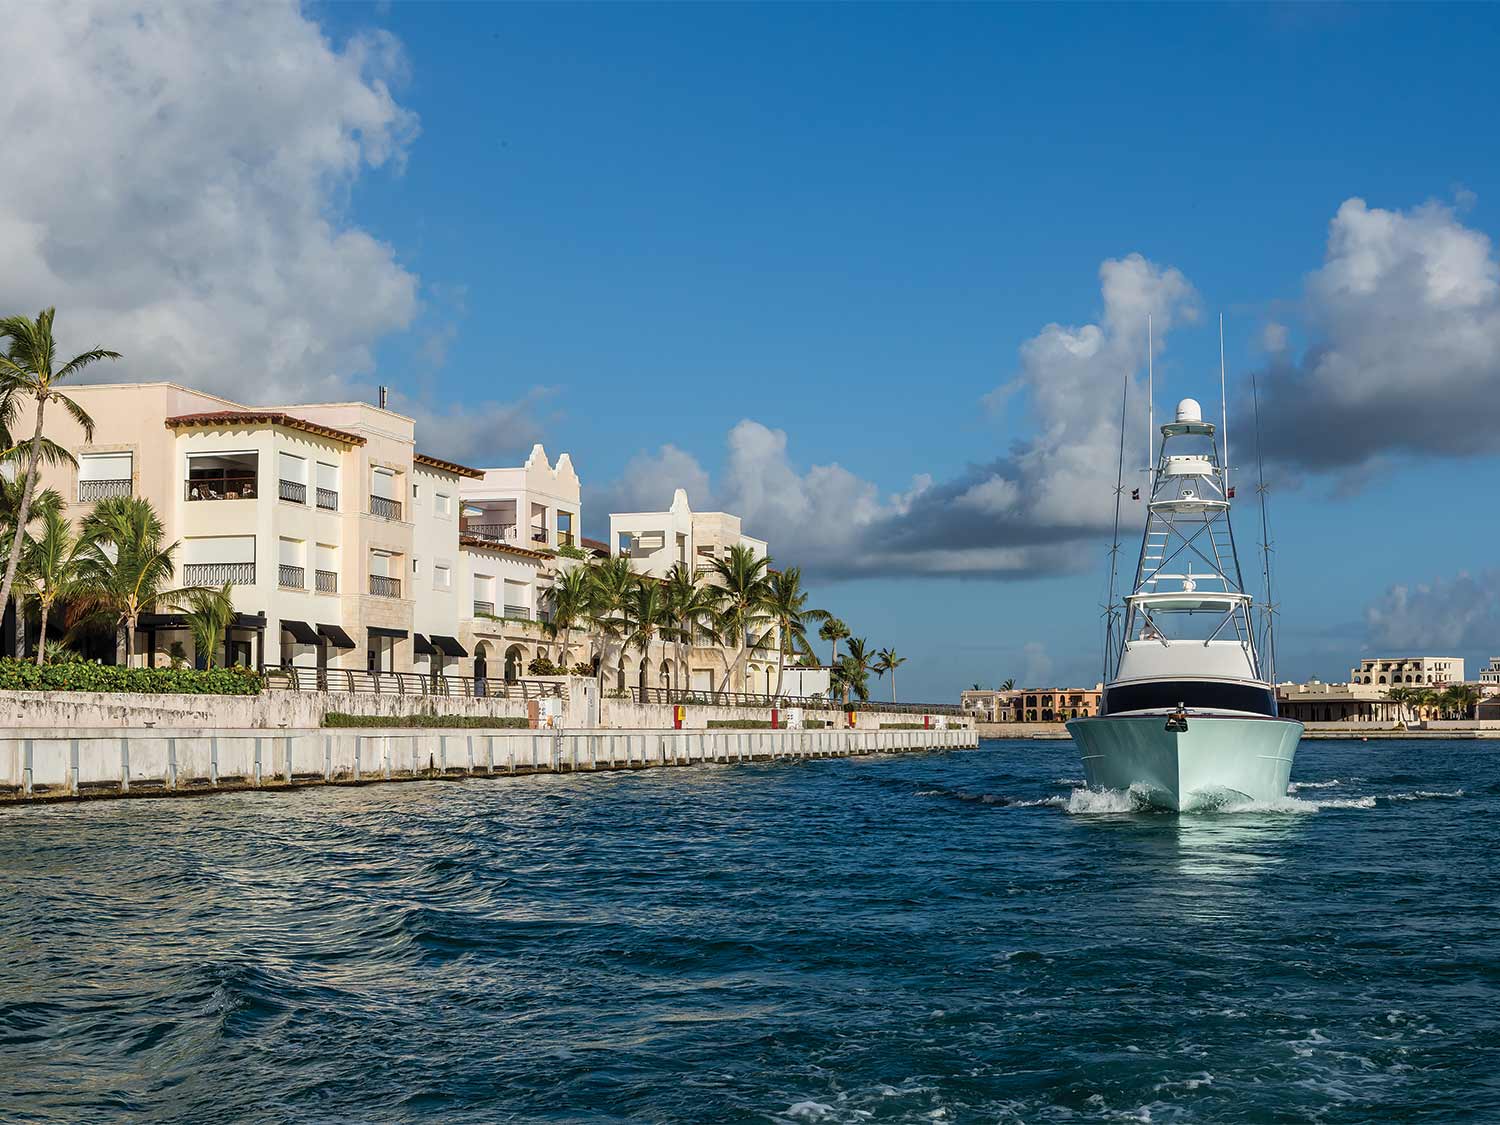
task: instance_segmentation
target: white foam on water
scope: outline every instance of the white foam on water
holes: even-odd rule
[[[1333,779],[1322,781],[1290,782],[1287,790],[1289,794],[1305,790],[1321,789],[1337,787],[1341,785],[1342,781],[1338,779]]]
[[[1073,790],[1064,807],[1070,815],[1120,814],[1144,811],[1150,804],[1143,789],[1133,787],[1128,790],[1082,788]]]

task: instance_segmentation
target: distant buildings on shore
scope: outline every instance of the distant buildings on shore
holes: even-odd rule
[[[1043,723],[1060,722],[1098,714],[1102,695],[1102,683],[1091,688],[1050,688],[966,690],[961,693],[961,704],[966,713],[972,714],[978,722],[999,723]]]

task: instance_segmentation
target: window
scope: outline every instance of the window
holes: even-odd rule
[[[278,454],[279,478],[279,499],[305,506],[307,494],[307,463],[305,458],[282,452]]]
[[[447,590],[451,588],[451,566],[436,564],[433,568],[434,590]]]
[[[412,573],[415,575],[420,573],[420,559],[417,557],[413,557],[412,562]]]
[[[411,487],[412,491],[412,497],[414,500],[419,498],[420,494],[419,484],[413,483]]]
[[[331,511],[337,511],[339,507],[339,470],[337,465],[318,461],[316,468],[316,503],[318,508]]]
[[[305,553],[305,541],[287,538],[280,538],[279,545],[278,585],[283,588],[301,590],[306,588]]]
[[[383,518],[398,520],[402,519],[402,506],[398,498],[398,483],[393,470],[378,467],[373,469],[371,479],[370,513]]]
[[[257,494],[258,476],[258,454],[254,451],[241,453],[189,454],[187,460],[186,500],[193,501],[255,499]]]
[[[181,579],[184,585],[222,587],[226,582],[235,585],[253,585],[256,580],[256,541],[254,536],[217,536],[189,538],[183,541]]]
[[[128,496],[132,494],[133,456],[131,452],[83,454],[79,456],[78,498],[79,502],[91,502],[112,497]]]
[[[452,515],[452,498],[450,494],[437,492],[434,495],[434,506],[435,514],[440,518],[449,519]]]
[[[315,590],[319,593],[338,593],[338,548],[333,545],[318,543],[316,549]]]

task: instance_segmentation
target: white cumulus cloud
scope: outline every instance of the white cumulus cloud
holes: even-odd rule
[[[400,165],[418,124],[390,93],[405,66],[399,44],[387,34],[372,31],[337,46],[294,3],[272,0],[233,4],[65,2],[9,5],[0,53],[6,75],[0,109],[8,169],[0,207],[0,310],[27,313],[55,304],[64,348],[104,345],[124,353],[124,360],[98,369],[100,379],[171,379],[253,401],[283,401],[345,392],[348,381],[371,371],[373,342],[410,324],[418,309],[419,279],[400,264],[392,247],[346,220],[342,204],[360,175]]]
[[[1310,345],[1299,358],[1289,354],[1274,356],[1262,382],[1265,445],[1268,453],[1308,468],[1338,470],[1370,464],[1387,455],[1465,455],[1500,450],[1500,266],[1487,235],[1463,224],[1454,208],[1431,202],[1406,211],[1380,209],[1354,197],[1342,204],[1332,220],[1324,264],[1308,278],[1303,311]]]

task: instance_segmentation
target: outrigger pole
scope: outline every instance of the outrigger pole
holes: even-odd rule
[[[1225,489],[1225,499],[1229,498],[1229,450],[1227,420],[1227,406],[1223,314],[1219,313],[1219,329],[1221,392],[1221,431],[1223,454],[1222,476]]]
[[[1117,482],[1114,500],[1114,526],[1110,556],[1110,571],[1108,592],[1104,662],[1104,678],[1106,682],[1111,678],[1111,663],[1115,645],[1117,566],[1120,543],[1119,533],[1121,504],[1123,492],[1123,468],[1127,403],[1130,375],[1127,371],[1122,379],[1122,397]]]
[[[1267,681],[1275,685],[1274,603],[1272,599],[1272,576],[1271,559],[1272,545],[1270,539],[1266,496],[1267,492],[1264,475],[1261,434],[1258,404],[1258,379],[1252,370],[1252,392],[1256,442],[1256,456],[1262,530],[1263,575],[1266,595],[1263,609],[1265,624],[1265,642],[1263,646],[1267,661]]]

